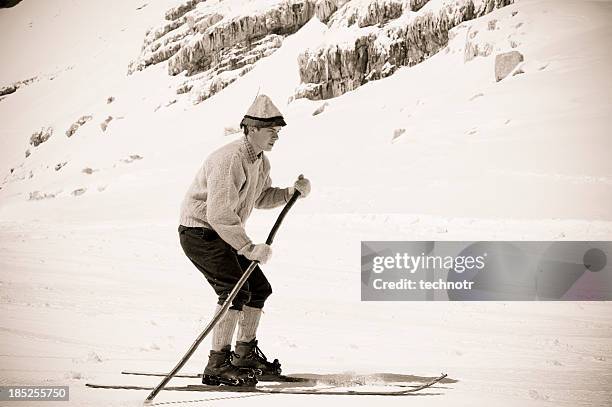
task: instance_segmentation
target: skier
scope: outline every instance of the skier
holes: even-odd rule
[[[266,209],[284,205],[297,189],[304,198],[310,193],[310,181],[301,175],[292,188],[271,187],[270,164],[263,151],[271,151],[281,129],[286,123],[281,113],[267,95],[258,95],[239,124],[245,137],[231,142],[211,153],[197,173],[187,192],[181,207],[179,233],[181,245],[186,255],[206,278],[218,296],[218,311],[252,260],[264,264],[269,260],[272,254],[271,247],[264,243],[254,244],[245,232],[244,225],[254,207]],[[271,363],[259,349],[256,334],[265,301],[272,292],[271,286],[258,265],[239,292],[226,313],[214,328],[209,359],[203,375],[203,384],[251,385],[257,382],[253,372],[265,375],[279,375],[281,368],[277,358]],[[235,352],[230,349],[236,324],[238,328]]]

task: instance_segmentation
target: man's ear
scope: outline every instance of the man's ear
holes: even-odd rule
[[[261,128],[250,126],[248,126],[248,134],[252,136],[253,134],[257,133],[260,129]]]

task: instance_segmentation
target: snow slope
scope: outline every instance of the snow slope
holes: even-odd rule
[[[360,240],[610,240],[612,233],[612,176],[610,126],[611,1],[524,0],[457,28],[448,48],[425,62],[332,100],[320,115],[311,115],[324,102],[288,101],[299,81],[295,59],[301,49],[321,44],[330,32],[314,19],[244,77],[197,107],[172,93],[173,82],[162,65],[126,77],[127,64],[137,53],[146,28],[156,22],[174,1],[151,2],[117,1],[83,7],[80,2],[49,0],[42,6],[26,0],[13,8],[0,10],[1,54],[12,61],[0,67],[2,85],[37,75],[40,79],[0,101],[2,183],[0,193],[0,356],[1,384],[70,384],[71,404],[80,406],[139,405],[146,393],[89,390],[84,382],[156,383],[153,379],[120,377],[120,369],[168,370],[205,324],[212,311],[213,293],[181,252],[176,235],[178,205],[195,171],[210,150],[228,141],[224,128],[235,127],[258,90],[272,95],[289,122],[270,157],[276,184],[289,185],[300,172],[312,179],[313,194],[297,203],[276,238],[274,259],[265,268],[275,290],[268,305],[260,336],[265,353],[279,357],[287,373],[382,372],[434,376],[445,370],[456,381],[433,390],[430,396],[406,399],[319,399],[284,396],[216,401],[220,404],[348,403],[357,405],[418,403],[422,405],[606,405],[612,398],[612,321],[609,303],[361,303],[359,297]],[[495,83],[494,53],[512,49],[512,41],[525,56],[524,73]],[[263,240],[277,212],[255,212],[247,229],[255,240]],[[494,54],[464,62],[464,46],[467,41],[493,44]],[[35,148],[28,146],[29,134],[43,126],[56,128],[50,140]],[[63,133],[80,115],[94,116],[69,139]],[[206,399],[203,395],[162,393],[160,401]],[[186,370],[199,370],[205,359],[207,341]],[[109,114],[115,118],[104,133],[98,126]],[[35,190],[55,198],[27,200]],[[487,29],[494,18],[497,29]],[[87,189],[76,197],[72,190]],[[57,172],[55,164],[68,163]]]

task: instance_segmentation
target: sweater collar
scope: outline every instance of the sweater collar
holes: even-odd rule
[[[246,136],[244,136],[243,139],[243,145],[246,152],[247,156],[248,159],[251,164],[255,163],[258,159],[262,157],[263,153],[263,152],[258,153],[260,154],[255,154],[255,152],[252,145],[251,144],[248,140]]]

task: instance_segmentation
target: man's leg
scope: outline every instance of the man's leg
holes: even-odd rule
[[[252,273],[247,281],[249,285],[250,297],[249,301],[242,307],[242,311],[239,318],[238,327],[237,341],[244,342],[249,342],[256,338],[257,331],[262,313],[262,309],[266,300],[272,293],[272,287],[259,266],[256,266]],[[238,260],[242,268],[246,269],[250,265],[250,261],[242,256],[238,256]]]
[[[276,358],[273,362],[269,362],[258,346],[258,342],[256,338],[263,307],[267,298],[271,295],[272,289],[267,279],[259,267],[257,266],[247,281],[249,285],[250,299],[244,306],[239,319],[237,340],[235,350],[239,358],[233,362],[236,366],[253,368],[261,370],[264,376],[271,375],[278,375],[281,371],[279,362]],[[243,268],[249,267],[250,261],[239,255],[238,260]]]
[[[239,321],[239,325],[237,337],[237,341],[242,342],[249,342],[256,338],[257,329],[258,327],[262,312],[262,308],[256,308],[245,305],[240,313]]]
[[[186,255],[191,261],[206,278],[213,288],[218,296],[218,311],[241,276],[243,272],[237,258],[237,253],[212,230],[203,230],[199,228],[188,228],[180,227],[179,231],[181,245]],[[232,365],[231,341],[243,304],[251,300],[247,281],[232,303],[230,308],[215,326],[213,330],[212,345],[207,366],[204,370],[202,383],[211,385],[226,384],[235,385],[252,384],[257,382],[251,371],[240,369]]]
[[[235,250],[225,242],[213,230],[203,230],[199,228],[190,228],[180,227],[179,232],[181,245],[188,258],[205,277],[218,296],[218,306],[222,305],[229,295],[242,275],[243,271]],[[226,314],[217,325],[213,334],[213,349],[217,348],[222,342],[226,342],[226,338],[229,334],[229,340],[226,344],[230,344],[238,316],[238,312],[242,310],[243,304],[250,302],[249,282],[247,281],[240,290]]]
[[[240,311],[233,309],[229,309],[213,329],[212,344],[212,351],[220,351],[231,345],[232,340],[237,322],[239,317]],[[215,314],[221,309],[221,305],[216,305]]]

